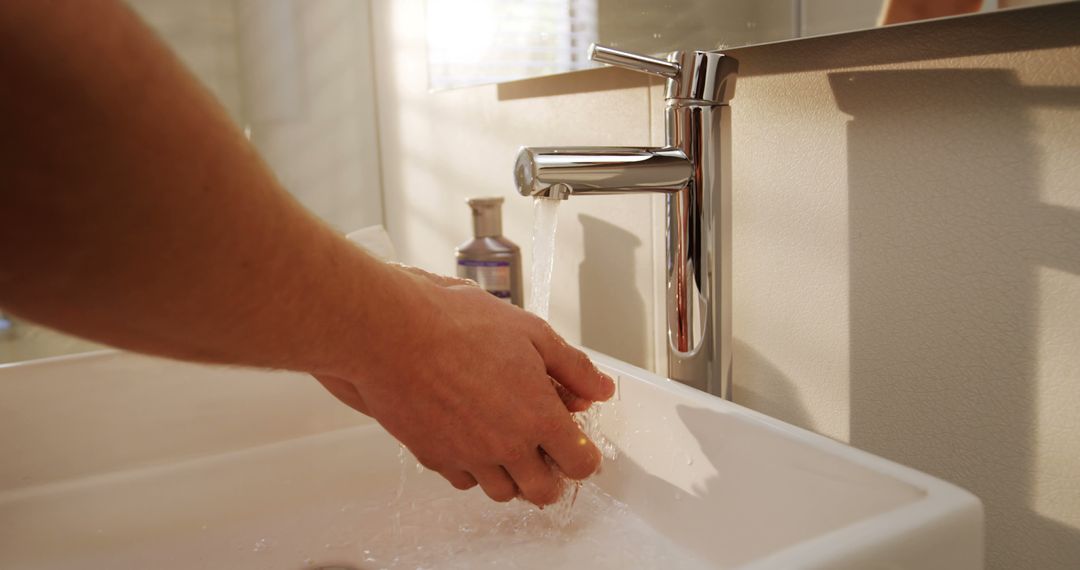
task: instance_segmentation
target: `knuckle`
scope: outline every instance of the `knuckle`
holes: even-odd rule
[[[538,419],[536,423],[536,433],[542,439],[547,439],[555,437],[563,431],[566,422],[570,418],[560,415],[550,415]]]
[[[573,350],[575,354],[574,358],[576,366],[584,373],[595,373],[595,368],[590,358],[584,352],[574,348]]]
[[[522,313],[524,321],[523,322],[534,329],[539,332],[545,332],[552,329],[545,319],[529,311],[525,311]]]
[[[474,285],[470,284],[471,285],[460,285],[458,290],[462,292],[462,294],[469,297],[478,302],[485,303],[489,303],[494,299],[486,290],[478,286],[478,284]]]
[[[425,468],[432,471],[441,472],[444,470],[443,462],[433,458],[425,457],[417,457],[417,462]]]
[[[512,500],[517,495],[514,489],[508,486],[499,486],[496,488],[492,488],[489,486],[483,488],[488,497],[494,501],[503,503]]]
[[[462,491],[470,489],[476,486],[478,484],[473,480],[462,478],[456,478],[449,480],[452,486],[457,489]]]
[[[502,446],[496,457],[498,458],[501,464],[506,465],[515,464],[521,461],[525,456],[525,451],[522,445],[507,443]]]
[[[572,462],[568,465],[564,466],[560,466],[565,474],[572,479],[581,480],[587,478],[597,471],[600,465],[600,459],[599,452],[591,445]]]
[[[530,312],[526,312],[526,323],[536,336],[537,339],[544,343],[561,342],[561,338],[546,320]]]
[[[560,335],[546,321],[542,324],[544,328],[543,333],[554,348],[560,349],[569,348],[570,346],[564,338]]]
[[[516,478],[515,481],[520,490],[523,497],[530,502],[537,505],[546,505],[555,502],[558,498],[557,480],[554,472],[547,468],[543,474],[535,473],[525,478]]]
[[[561,493],[561,487],[558,481],[552,479],[551,481],[543,485],[538,489],[533,492],[529,498],[535,505],[551,505],[559,500]]]

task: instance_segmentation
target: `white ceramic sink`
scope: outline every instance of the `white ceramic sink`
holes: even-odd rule
[[[151,568],[293,569],[335,564],[358,568],[914,568],[982,568],[982,508],[975,496],[945,482],[772,419],[598,354],[593,357],[619,381],[618,396],[600,411],[599,427],[619,453],[580,493],[569,528],[522,503],[494,504],[475,489],[464,494],[399,456],[399,446],[375,424],[339,404],[303,375],[194,366],[121,353],[107,352],[0,368],[0,569]]]

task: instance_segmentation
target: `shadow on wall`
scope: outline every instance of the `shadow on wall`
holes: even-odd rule
[[[853,117],[848,126],[851,327],[851,444],[954,482],[976,493],[986,504],[988,567],[1074,568],[1080,558],[1080,530],[1035,511],[1036,433],[1038,422],[1038,269],[1045,266],[1080,276],[1080,212],[1039,202],[1040,158],[1029,111],[1036,106],[1080,106],[1080,89],[1023,87],[1009,70],[933,70],[834,73],[828,76],[840,109]]]
[[[579,267],[579,281],[581,340],[584,346],[644,368],[649,368],[650,353],[649,336],[646,323],[644,298],[635,287],[635,270],[634,251],[642,245],[639,238],[629,231],[595,217],[582,214],[578,216],[583,229],[584,257]]]
[[[738,379],[738,383],[733,387],[733,400],[740,405],[766,414],[796,426],[813,431],[817,431],[806,409],[793,381],[767,358],[747,343],[735,338],[733,342],[733,369],[732,377]]]
[[[679,545],[708,558],[716,567],[733,568],[870,517],[922,498],[922,491],[802,442],[772,428],[734,414],[683,403],[674,404],[674,415],[662,415],[659,421],[648,422],[651,413],[666,409],[662,405],[642,413],[640,401],[635,408],[623,408],[623,429],[633,426],[634,434],[624,440],[617,434],[613,443],[620,444],[617,460],[607,463],[597,480],[605,490],[647,516],[650,526]],[[687,438],[673,434],[692,434]]]

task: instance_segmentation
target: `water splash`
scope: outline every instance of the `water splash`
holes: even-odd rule
[[[623,503],[611,497],[593,483],[586,483],[579,489],[573,522],[565,527],[556,524],[543,512],[522,501],[503,504],[491,502],[481,491],[459,492],[442,483],[427,485],[418,479],[413,481],[406,500],[401,506],[401,527],[397,534],[384,527],[365,538],[362,554],[357,548],[356,559],[363,561],[363,567],[396,569],[435,568],[450,570],[484,568],[517,569],[554,568],[592,568],[598,570],[624,568],[674,568],[699,570],[712,567],[653,529]],[[353,516],[374,522],[385,516],[377,511],[357,512]]]

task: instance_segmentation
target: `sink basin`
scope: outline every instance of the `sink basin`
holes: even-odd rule
[[[618,381],[618,394],[593,417],[613,457],[579,492],[567,526],[563,510],[539,511],[524,503],[492,504],[477,489],[462,493],[417,466],[377,424],[339,404],[303,375],[199,366],[110,351],[0,367],[0,567],[25,569],[208,568],[294,569],[335,565],[356,568],[931,568],[982,568],[982,508],[976,497],[948,483],[794,427],[599,354],[591,356]]]

